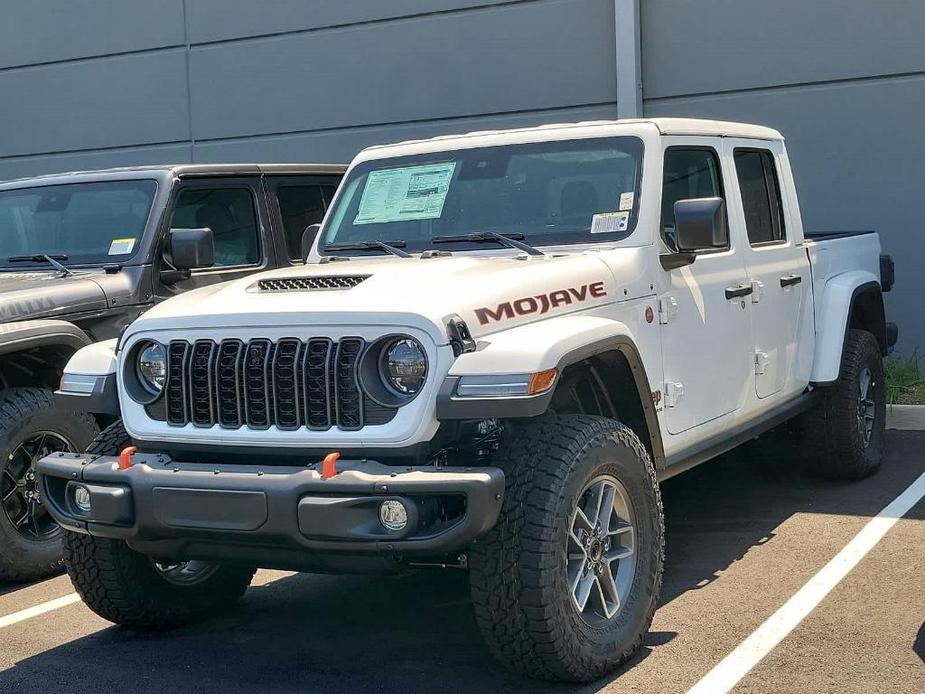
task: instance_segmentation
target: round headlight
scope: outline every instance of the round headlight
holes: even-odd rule
[[[153,395],[160,394],[166,384],[167,376],[167,357],[165,347],[157,342],[151,342],[138,351],[137,370],[139,381],[146,390]]]
[[[416,394],[420,389],[425,381],[427,366],[426,357],[423,347],[415,340],[411,338],[402,338],[389,343],[382,352],[382,359],[380,367],[383,379],[388,386],[402,395],[409,396]]]

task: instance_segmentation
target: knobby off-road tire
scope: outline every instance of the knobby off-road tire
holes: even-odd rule
[[[810,453],[808,462],[810,471],[816,475],[833,479],[857,480],[867,477],[879,469],[883,456],[886,405],[883,360],[877,340],[870,332],[851,328],[846,335],[838,381],[834,384],[820,389],[821,401],[805,416],[803,424],[803,436]]]
[[[652,462],[638,437],[628,427],[614,420],[586,415],[544,416],[517,426],[504,440],[496,462],[504,469],[507,481],[500,521],[470,551],[470,583],[476,618],[492,653],[501,661],[523,675],[544,679],[591,681],[626,662],[638,648],[651,623],[661,586],[664,557],[663,508]],[[617,480],[634,521],[630,542],[635,548],[627,566],[634,572],[619,610],[611,618],[588,619],[573,599],[570,569],[575,555],[570,535],[578,506],[598,480]]]
[[[147,629],[165,629],[188,623],[228,607],[243,595],[255,572],[254,568],[218,565],[189,562],[179,567],[196,565],[185,581],[181,571],[157,564],[149,557],[134,551],[123,541],[93,537],[84,533],[65,532],[65,554],[68,573],[79,595],[92,610],[105,619],[130,628]],[[114,456],[130,443],[121,422],[116,422],[101,433],[89,447],[88,452]]]
[[[62,530],[55,523],[42,504],[34,473],[34,463],[45,454],[64,450],[83,451],[99,430],[96,421],[88,415],[68,410],[55,398],[50,390],[39,388],[10,388],[0,392],[0,506],[0,580],[27,581],[45,577],[63,570]]]

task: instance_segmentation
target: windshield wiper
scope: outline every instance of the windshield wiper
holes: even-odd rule
[[[333,244],[323,247],[325,251],[360,250],[373,250],[380,249],[399,257],[407,258],[412,256],[406,252],[399,249],[408,245],[403,241],[392,241],[388,243],[377,240],[364,240],[364,241],[345,243]]]
[[[505,246],[523,251],[530,255],[544,255],[543,252],[525,243],[518,241],[525,238],[524,233],[518,233],[502,234],[494,232],[475,232],[466,234],[439,236],[433,237],[430,242],[435,243],[468,242],[478,243],[485,242],[495,242]]]
[[[12,263],[23,262],[46,262],[50,264],[64,276],[68,276],[73,274],[71,270],[58,261],[67,261],[69,256],[62,254],[57,255],[39,254],[28,255],[12,256],[8,258],[8,262]]]

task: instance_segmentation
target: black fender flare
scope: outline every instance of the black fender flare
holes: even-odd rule
[[[0,355],[18,352],[35,347],[48,346],[65,346],[71,348],[75,351],[91,344],[93,341],[82,329],[70,322],[61,320],[31,320],[0,324]]]

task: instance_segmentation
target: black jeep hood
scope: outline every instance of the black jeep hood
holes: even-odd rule
[[[0,322],[40,318],[64,317],[90,311],[98,311],[106,308],[107,302],[106,296],[92,273],[77,271],[71,276],[61,277],[54,271],[33,271],[29,272],[0,272]]]

